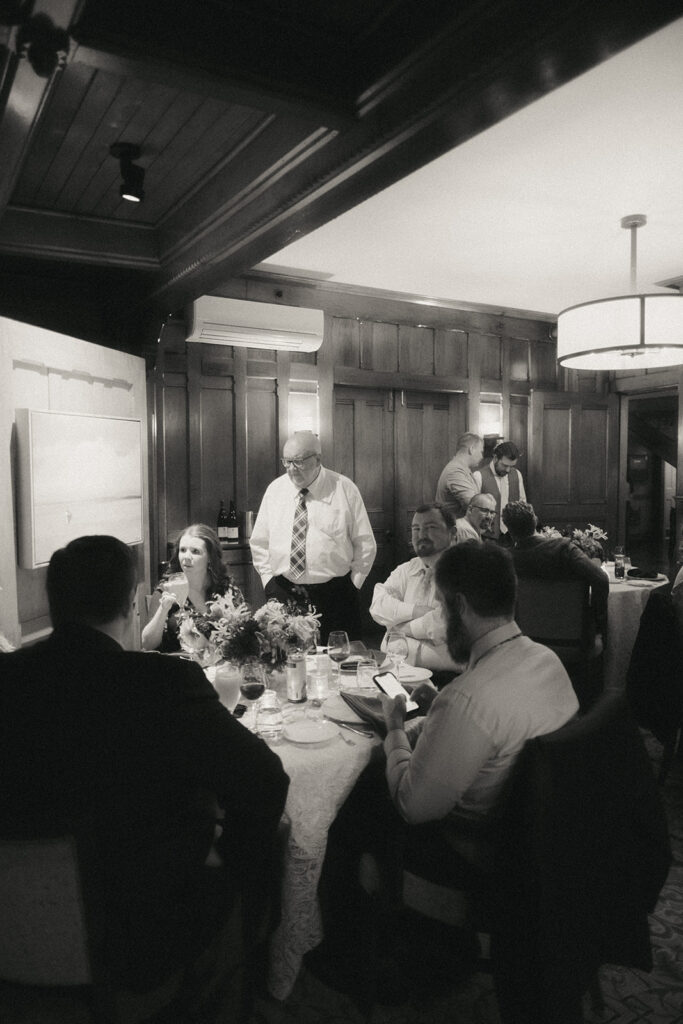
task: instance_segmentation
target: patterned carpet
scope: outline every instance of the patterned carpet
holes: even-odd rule
[[[683,1019],[683,762],[679,760],[672,769],[663,788],[673,850],[673,864],[651,921],[654,968],[650,974],[631,969],[607,966],[601,970],[601,982],[605,1005],[603,1015],[598,1015],[586,1003],[584,1024],[679,1024]],[[490,975],[478,972],[466,983],[438,998],[389,1007],[375,1006],[370,1024],[501,1024]],[[259,999],[252,1024],[367,1024],[367,1018],[362,1015],[351,1000],[327,987],[304,969],[291,996],[284,1004]],[[648,735],[645,740],[656,771],[661,757],[661,746]]]

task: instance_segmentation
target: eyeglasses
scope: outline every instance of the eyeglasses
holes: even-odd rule
[[[299,470],[303,468],[306,461],[315,456],[319,453],[311,453],[309,454],[295,459],[281,458],[281,463],[284,468],[287,469],[292,466]]]
[[[481,512],[485,515],[494,516],[495,514],[495,510],[490,509],[487,507],[474,505],[470,506],[473,510],[477,510]]]

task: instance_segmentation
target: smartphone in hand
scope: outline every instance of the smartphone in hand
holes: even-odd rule
[[[391,670],[373,675],[374,682],[381,691],[392,697],[402,695],[406,700],[406,709],[408,713],[419,709],[419,705],[411,699],[409,694]]]

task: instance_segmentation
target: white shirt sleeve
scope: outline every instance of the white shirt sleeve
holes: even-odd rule
[[[263,586],[267,584],[274,574],[270,564],[269,543],[270,534],[269,515],[269,494],[267,490],[261,503],[249,542],[252,555],[252,559],[254,567],[260,575]]]
[[[414,605],[405,601],[408,580],[406,570],[406,564],[398,566],[390,575],[384,583],[377,583],[374,588],[372,602],[370,608],[370,614],[375,621],[386,627],[403,624],[412,619]]]
[[[354,484],[348,498],[352,514],[352,518],[350,526],[350,537],[353,548],[353,556],[350,569],[352,582],[356,588],[360,589],[374,562],[377,548],[373,530],[359,490]]]

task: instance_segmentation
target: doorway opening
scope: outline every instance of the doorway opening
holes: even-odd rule
[[[677,533],[675,515],[676,474],[678,439],[678,396],[674,393],[628,397],[628,438],[626,476],[627,483],[626,520],[626,550],[634,564],[667,573],[673,558]]]

